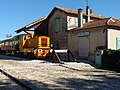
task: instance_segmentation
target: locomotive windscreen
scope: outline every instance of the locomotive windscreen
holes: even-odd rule
[[[47,38],[41,38],[41,45],[44,46],[42,47],[47,46]]]

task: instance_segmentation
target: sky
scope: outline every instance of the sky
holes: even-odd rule
[[[84,12],[87,4],[86,1],[87,0],[0,0],[0,40],[2,40],[6,38],[6,35],[10,35],[14,36],[18,34],[14,32],[16,31],[16,30],[32,22],[48,15],[52,10],[55,6],[57,6],[74,10],[81,8],[82,8]],[[120,0],[88,0],[88,5],[91,7],[94,14],[98,14],[103,16],[107,18],[108,17],[113,17],[119,19],[120,19]]]

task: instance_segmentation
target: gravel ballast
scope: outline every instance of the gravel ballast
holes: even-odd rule
[[[35,89],[33,90],[43,90],[41,89],[48,90],[69,90],[76,90],[95,89],[100,90],[98,89],[107,90],[112,90],[114,89],[119,90],[120,88],[120,73],[117,73],[113,71],[103,70],[94,68],[94,67],[87,63],[81,63],[83,62],[78,63],[74,62],[65,62],[65,64],[53,63],[46,62],[38,60],[31,60],[21,59],[19,58],[17,59],[13,57],[13,59],[11,58],[7,58],[5,59],[0,57],[0,69],[1,69],[20,80],[20,81],[33,88]]]
[[[26,90],[14,82],[10,80],[7,76],[3,75],[0,71],[0,90]]]

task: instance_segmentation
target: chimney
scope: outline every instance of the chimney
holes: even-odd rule
[[[90,21],[90,16],[91,10],[89,6],[86,6],[86,23]]]
[[[82,9],[80,9],[82,8],[78,9],[78,27],[83,27],[83,18]]]

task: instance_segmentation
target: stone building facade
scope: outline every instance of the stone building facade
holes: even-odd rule
[[[77,28],[78,26],[78,10],[72,10],[64,8],[56,7],[55,7],[48,16],[48,34],[51,38],[51,43],[53,43],[55,48],[58,49],[68,49],[68,32],[66,31],[72,30],[70,29]],[[94,14],[90,14],[90,21],[99,20],[103,19],[105,17],[101,16]],[[85,12],[81,13],[83,14],[83,20],[82,18],[83,23],[86,23],[86,18],[87,16]]]

